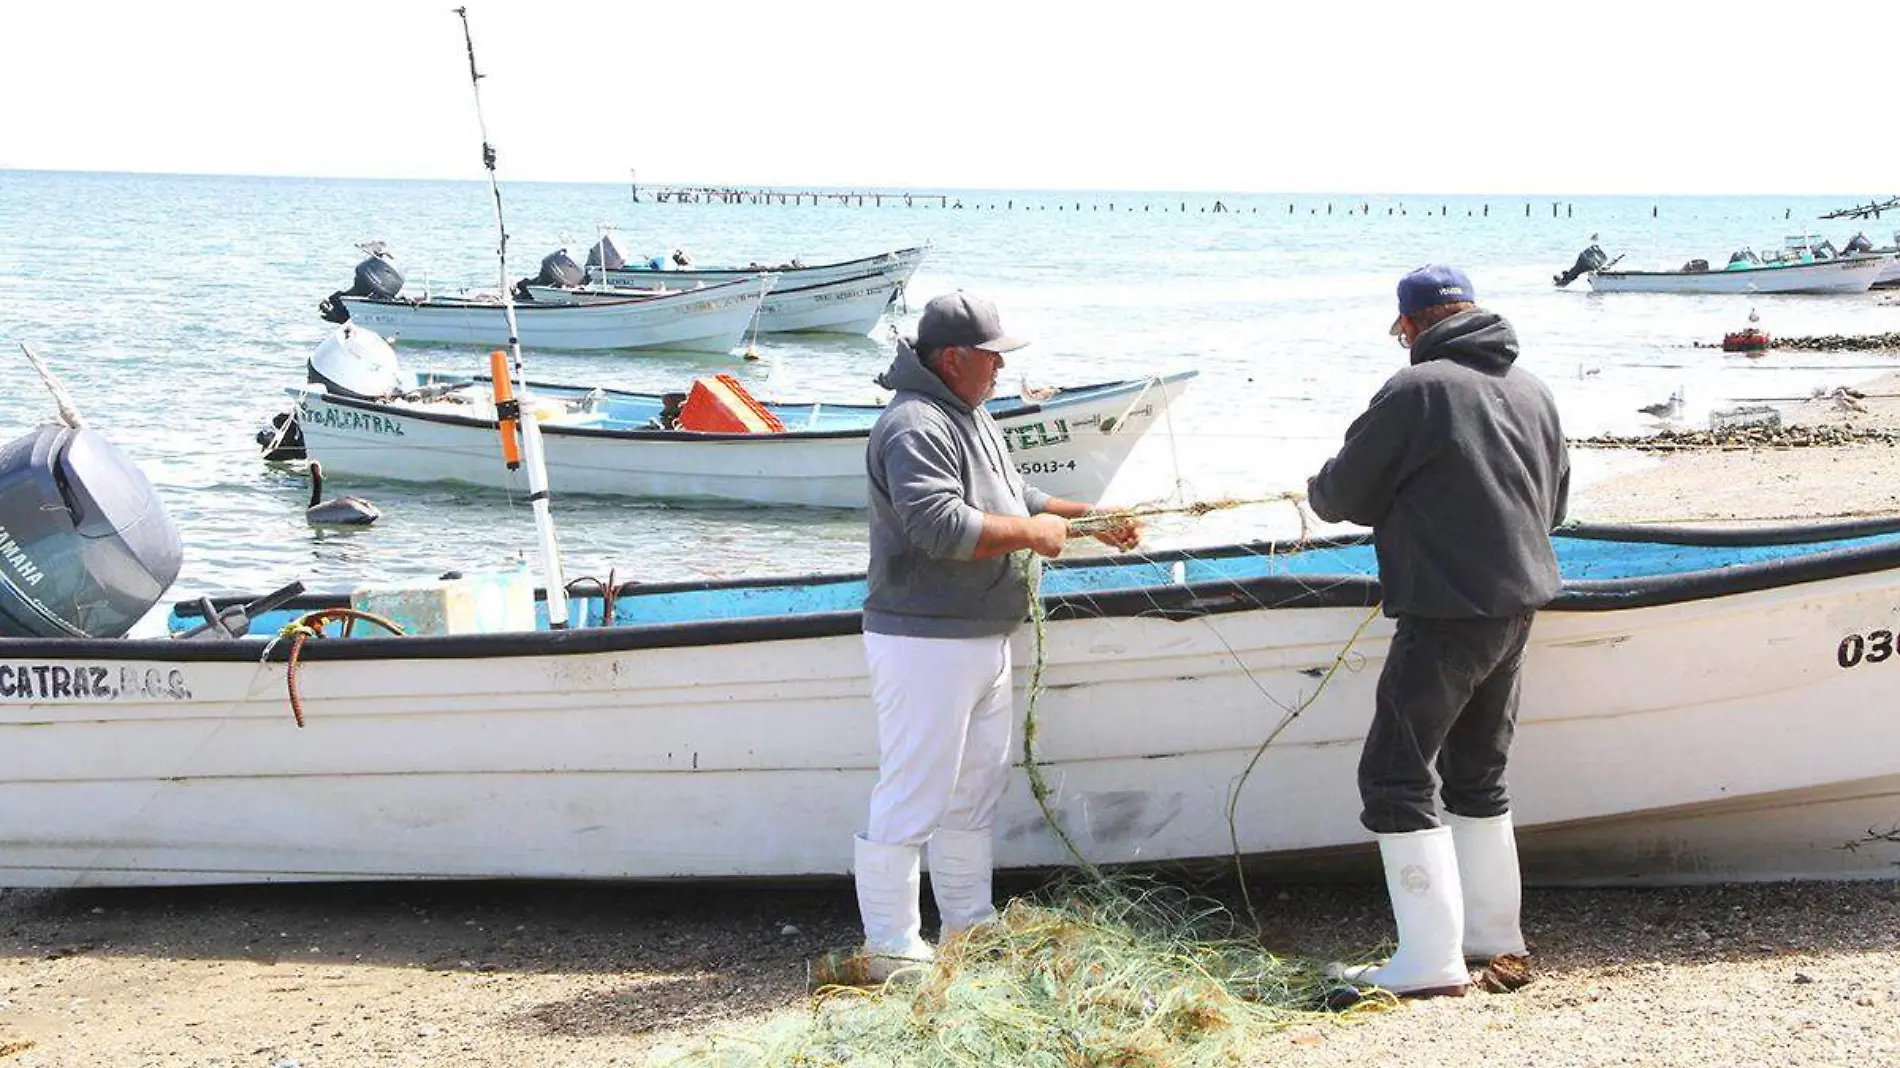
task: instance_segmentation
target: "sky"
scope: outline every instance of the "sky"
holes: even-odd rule
[[[1524,194],[1900,194],[1900,145],[1884,115],[1893,69],[1882,5],[1819,0],[1790,4],[1677,1],[1246,2],[736,0],[469,0],[484,111],[503,180],[597,181],[794,187]],[[5,0],[0,43],[0,168],[366,177],[477,178],[480,142],[460,25],[448,0],[64,0]]]

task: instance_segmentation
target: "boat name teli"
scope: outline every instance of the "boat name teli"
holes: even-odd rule
[[[368,430],[373,433],[392,436],[406,436],[402,422],[379,415],[334,407],[313,408],[307,404],[299,404],[299,421],[308,426],[322,426],[331,428]]]
[[[73,700],[82,701],[154,699],[189,700],[191,695],[184,672],[178,669],[119,667],[115,675],[109,668],[82,664],[0,663],[0,701],[28,701]]]

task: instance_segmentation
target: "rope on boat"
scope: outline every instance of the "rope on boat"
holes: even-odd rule
[[[1230,835],[1232,857],[1244,905],[1250,917],[1257,916],[1246,877],[1238,835],[1238,809],[1241,792],[1266,751],[1291,724],[1312,705],[1327,688],[1364,632],[1381,613],[1381,606],[1375,605],[1361,621],[1327,668],[1312,692],[1299,700],[1283,717],[1256,749],[1243,771],[1235,780],[1230,790],[1226,814]],[[1237,654],[1229,647],[1230,654],[1252,684],[1268,699],[1272,699]]]
[[[1069,521],[1069,535],[1071,539],[1096,535],[1133,520],[1168,515],[1183,515],[1196,518],[1215,512],[1254,505],[1287,502],[1294,503],[1301,520],[1301,542],[1305,542],[1308,528],[1308,510],[1302,506],[1306,499],[1305,493],[1296,491],[1284,491],[1257,498],[1226,498],[1175,505],[1139,505],[1124,509],[1095,512]]]
[[[266,662],[278,642],[288,638],[290,642],[287,658],[286,682],[289,700],[296,726],[301,729],[306,725],[297,678],[301,650],[308,639],[326,637],[323,627],[335,621],[342,624],[338,637],[352,637],[354,623],[359,620],[374,624],[396,636],[404,635],[403,627],[384,617],[349,607],[332,607],[309,612],[287,624],[266,644],[261,659]]]
[[[1034,653],[1024,717],[1022,762],[1032,794],[1047,825],[1089,878],[1099,883],[1107,877],[1088,859],[1064,826],[1050,799],[1052,791],[1044,777],[1035,750],[1039,732],[1037,712],[1047,660],[1047,608],[1042,595],[1044,561],[1034,553],[1023,553],[1022,567],[1028,589]],[[1231,498],[1178,505],[1142,506],[1093,514],[1070,521],[1071,537],[1086,536],[1142,517],[1175,514],[1197,517],[1216,511],[1249,505],[1285,501],[1293,504],[1299,514],[1301,526],[1300,545],[1307,543],[1308,515],[1303,492],[1285,491],[1259,498],[1247,499]],[[1236,819],[1239,793],[1266,750],[1294,720],[1322,694],[1358,640],[1380,611],[1376,605],[1340,650],[1315,689],[1292,708],[1256,750],[1229,793],[1228,817],[1234,860],[1250,915],[1252,904],[1241,865]],[[1215,631],[1216,636],[1248,680],[1270,701],[1274,701],[1233,648]]]

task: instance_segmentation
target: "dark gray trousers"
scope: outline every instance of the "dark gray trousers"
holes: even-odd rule
[[[1505,771],[1517,715],[1521,666],[1533,613],[1508,618],[1443,620],[1401,615],[1378,684],[1374,716],[1357,771],[1363,806],[1362,823],[1377,835],[1425,830],[1439,825],[1433,802],[1434,786],[1441,784],[1445,810],[1474,819],[1496,816],[1510,810]]]

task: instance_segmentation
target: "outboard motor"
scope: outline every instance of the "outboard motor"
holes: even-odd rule
[[[520,279],[516,284],[515,292],[518,299],[527,300],[533,299],[528,287],[532,285],[565,288],[578,287],[585,282],[586,274],[565,249],[560,249],[542,258],[539,274],[533,277]]]
[[[377,400],[415,388],[414,374],[403,371],[394,349],[378,334],[354,324],[344,323],[318,345],[307,363],[307,381],[323,386],[328,392],[356,399]]]
[[[1601,268],[1608,261],[1608,257],[1598,244],[1593,243],[1580,253],[1571,268],[1561,274],[1553,276],[1553,283],[1560,288],[1565,287],[1580,277]]]
[[[150,483],[128,458],[96,431],[51,423],[0,448],[0,636],[120,638],[161,599],[181,568],[182,540]]]
[[[587,256],[585,266],[590,269],[615,270],[624,268],[628,261],[624,251],[612,233],[606,233],[590,250]]]
[[[394,299],[400,291],[404,282],[403,276],[386,254],[379,249],[355,267],[354,285],[350,289],[334,293],[320,303],[319,312],[323,320],[341,324],[349,319],[348,311],[341,298],[347,296],[369,297],[375,299]]]
[[[1864,232],[1860,232],[1847,242],[1844,252],[1848,254],[1862,254],[1874,252],[1874,245]]]

